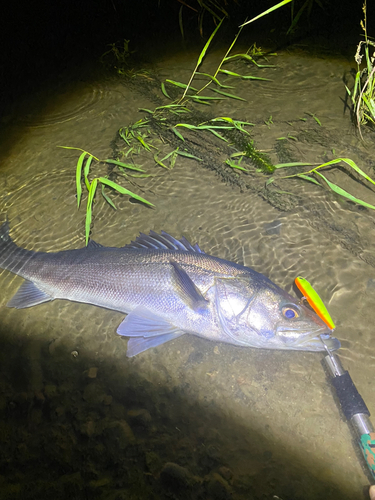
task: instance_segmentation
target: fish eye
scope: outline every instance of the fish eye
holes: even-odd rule
[[[288,319],[291,319],[296,318],[299,316],[298,311],[294,308],[290,306],[284,306],[282,310],[283,316]]]

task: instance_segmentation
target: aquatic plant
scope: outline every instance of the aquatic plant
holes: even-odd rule
[[[105,191],[105,188],[108,187],[122,194],[127,195],[149,206],[153,207],[154,205],[145,199],[111,180],[106,176],[94,177],[90,182],[89,174],[93,159],[99,163],[111,164],[116,166],[121,170],[121,174],[126,177],[133,174],[126,173],[127,170],[141,172],[148,177],[148,174],[144,174],[144,170],[133,164],[127,163],[112,159],[101,160],[92,154],[80,148],[64,146],[59,146],[60,148],[81,151],[76,167],[76,181],[77,203],[79,209],[82,196],[82,176],[88,194],[86,210],[85,231],[86,246],[88,243],[91,225],[94,199],[97,191],[98,185],[101,185],[101,193],[106,202],[116,211],[116,206]]]
[[[314,167],[308,171],[302,173],[298,173],[287,176],[280,177],[280,179],[289,179],[295,177],[311,182],[320,186],[325,185],[333,192],[350,201],[368,208],[375,210],[375,206],[372,205],[362,200],[357,198],[336,184],[330,181],[326,176],[321,173],[321,170],[329,168],[334,165],[343,163],[351,168],[354,171],[375,186],[375,181],[368,176],[365,172],[356,165],[354,161],[348,158],[338,158],[333,160],[332,160]],[[292,162],[294,163],[276,164],[275,169],[312,165],[310,164]],[[273,176],[267,180],[266,185],[267,186],[276,180]]]
[[[348,94],[351,100],[352,106],[351,112],[353,120],[358,128],[360,134],[362,138],[361,126],[366,124],[375,125],[375,42],[371,41],[367,34],[367,2],[364,0],[363,8],[364,18],[361,22],[361,26],[364,33],[364,40],[359,42],[355,56],[355,60],[357,64],[357,70],[353,88],[351,91],[346,84],[345,86]],[[365,57],[365,67],[361,70],[362,58]]]
[[[150,79],[150,74],[147,70],[143,69],[136,70],[130,66],[132,60],[131,57],[135,50],[131,51],[129,48],[130,40],[124,40],[109,44],[110,49],[104,53],[102,55],[99,60],[107,70],[115,70],[117,74],[132,78],[140,76]]]

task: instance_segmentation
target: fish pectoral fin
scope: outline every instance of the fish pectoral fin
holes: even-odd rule
[[[179,296],[183,301],[186,304],[192,309],[196,311],[203,308],[207,307],[208,302],[185,271],[178,265],[175,261],[171,260],[170,263],[173,269],[172,273],[176,290]]]
[[[169,341],[179,337],[185,333],[167,321],[151,312],[142,306],[139,306],[131,312],[127,316],[119,326],[117,332],[119,335],[131,337],[128,342],[127,357],[131,357],[152,347],[155,347]]]
[[[52,297],[41,290],[32,282],[25,280],[16,293],[6,305],[9,307],[17,308],[17,309],[30,307],[36,305],[40,304],[45,302],[54,300],[54,297]]]

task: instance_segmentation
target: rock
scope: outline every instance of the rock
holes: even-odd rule
[[[206,487],[208,495],[214,500],[229,500],[232,498],[231,489],[229,485],[225,479],[221,475],[217,473],[212,473],[206,480]]]
[[[161,482],[164,487],[180,499],[191,498],[191,493],[195,486],[200,485],[201,479],[192,475],[188,469],[171,462],[169,462],[164,465],[160,475]]]
[[[161,468],[161,459],[155,452],[151,451],[145,453],[145,459],[147,468],[149,472],[150,473],[155,476],[155,475],[159,473]]]
[[[84,422],[80,425],[80,431],[82,434],[87,436],[90,437],[94,435],[96,431],[95,426],[95,422],[91,419]]]
[[[231,480],[233,476],[233,472],[227,467],[225,466],[223,466],[219,468],[219,472],[222,477],[227,481],[229,481]]]
[[[83,399],[89,404],[94,406],[102,404],[104,401],[106,396],[107,396],[104,392],[101,386],[98,382],[94,381],[89,383],[85,386],[83,393]]]
[[[137,410],[131,410],[127,412],[128,418],[129,416],[130,422],[134,425],[139,425],[137,426],[147,427],[151,424],[152,418],[148,410],[144,409],[141,409]]]
[[[93,367],[89,368],[89,369],[87,373],[88,378],[89,378],[93,379],[97,377],[98,368],[96,367]]]
[[[125,420],[111,421],[104,429],[103,433],[108,440],[108,444],[116,447],[122,450],[126,449],[129,445],[134,444],[135,440],[134,435],[128,423]]]

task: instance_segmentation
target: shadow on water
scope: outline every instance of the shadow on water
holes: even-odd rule
[[[0,395],[1,418],[0,430],[1,442],[1,498],[9,500],[50,499],[194,499],[231,500],[273,499],[292,500],[335,499],[347,500],[362,497],[343,490],[327,470],[320,470],[307,449],[292,450],[294,437],[292,433],[284,440],[267,424],[243,422],[232,413],[230,407],[223,411],[208,394],[201,398],[199,390],[184,380],[184,372],[197,370],[205,355],[207,342],[195,339],[199,347],[183,366],[178,383],[169,376],[167,366],[157,360],[162,349],[169,349],[172,357],[178,356],[178,342],[153,351],[149,357],[140,356],[130,360],[124,357],[125,343],[114,335],[100,355],[89,348],[70,352],[69,343],[48,339],[49,332],[28,332],[28,337],[1,329],[1,380]],[[223,352],[227,363],[234,363],[237,351],[228,347],[229,352]],[[215,380],[211,391],[215,394]]]

